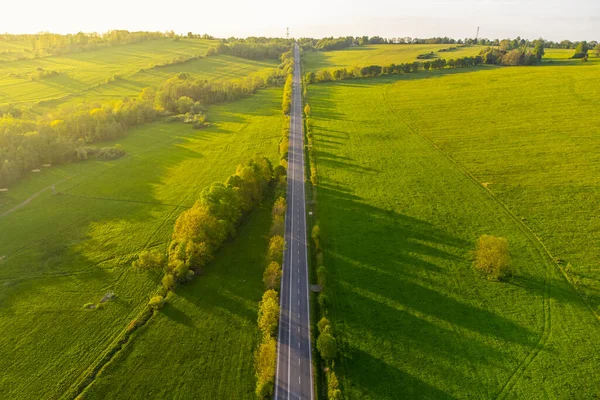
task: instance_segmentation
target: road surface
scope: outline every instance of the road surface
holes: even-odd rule
[[[286,240],[280,296],[280,321],[279,325],[277,366],[275,382],[275,400],[300,399],[313,399],[313,390],[310,329],[307,253],[306,217],[304,175],[304,154],[303,149],[301,87],[299,56],[299,50],[296,45],[294,51],[295,65],[294,70],[292,104],[290,114],[290,142],[288,156],[287,207],[285,240]]]

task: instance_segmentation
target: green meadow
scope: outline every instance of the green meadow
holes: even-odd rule
[[[487,48],[487,46],[477,46],[459,47],[452,51],[444,52],[437,52],[441,49],[447,49],[459,45],[443,44],[425,44],[391,45],[388,44],[384,45],[371,45],[354,47],[341,50],[324,52],[322,51],[307,51],[302,54],[305,71],[314,71],[320,69],[337,68],[374,65],[386,66],[393,63],[397,64],[417,61],[417,55],[433,52],[437,57],[447,59],[478,55],[481,50]]]
[[[118,355],[88,389],[83,399],[116,399],[177,398],[212,399],[255,399],[254,390],[255,386],[253,354],[259,340],[256,322],[257,318],[257,305],[263,293],[262,275],[269,237],[271,201],[266,201],[259,210],[251,214],[232,242],[225,245],[203,275],[177,290],[163,309],[157,314],[149,325],[142,328],[135,338],[134,343]]]
[[[47,111],[62,105],[87,101],[98,101],[103,102],[121,99],[126,96],[137,96],[144,87],[152,86],[157,87],[176,73],[186,72],[199,79],[216,80],[224,80],[242,77],[254,74],[264,74],[276,67],[278,63],[271,61],[256,61],[223,55],[193,60],[182,63],[160,67],[154,67],[171,61],[177,57],[186,57],[205,56],[207,49],[218,41],[195,39],[174,40],[170,39],[161,39],[126,45],[103,48],[98,50],[25,60],[0,63],[0,105],[11,104],[31,106]],[[31,81],[29,75],[37,71],[37,67],[49,71],[59,71],[59,75]],[[120,77],[116,81],[106,82],[116,74]]]
[[[336,369],[346,398],[377,399],[416,398],[440,399],[445,398],[593,398],[600,393],[597,366],[600,361],[600,262],[598,258],[600,223],[595,217],[600,201],[600,130],[594,120],[600,105],[598,76],[600,65],[593,57],[588,63],[565,59],[566,51],[548,50],[549,58],[539,67],[491,67],[440,71],[312,85],[308,86],[318,175],[318,207],[328,275],[329,313],[339,338],[340,354]],[[507,237],[515,276],[503,283],[487,281],[473,269],[471,252],[482,233]],[[384,64],[401,60],[363,62],[355,57],[338,65]]]
[[[0,393],[9,398],[58,398],[77,383],[86,369],[93,365],[144,306],[152,292],[158,287],[161,275],[136,272],[130,266],[137,253],[144,248],[164,248],[170,239],[175,218],[197,199],[202,189],[214,182],[221,182],[235,171],[236,165],[259,152],[273,161],[278,160],[277,147],[281,133],[281,89],[262,90],[251,98],[208,108],[211,128],[196,131],[188,125],[161,121],[133,129],[117,142],[127,151],[121,159],[106,162],[93,160],[42,169],[0,194],[0,306],[0,368],[4,371],[0,379]],[[265,210],[250,219],[256,223],[250,229],[258,236],[249,242],[239,241],[228,244],[224,253],[236,253],[235,248],[244,248],[242,258],[223,258],[205,278],[224,283],[214,294],[223,300],[213,309],[205,298],[193,299],[206,283],[194,283],[165,308],[165,314],[151,320],[140,334],[140,339],[169,328],[169,323],[188,323],[192,315],[198,316],[203,335],[218,351],[206,352],[203,359],[214,374],[228,375],[223,359],[238,359],[245,381],[229,377],[223,381],[233,398],[252,390],[252,348],[255,338],[255,305],[262,293],[261,273],[263,268],[262,253],[266,248],[261,232],[271,219]],[[168,359],[166,351],[182,351],[174,342],[150,349],[156,365]],[[86,303],[97,303],[110,291],[116,296],[100,309],[84,309]],[[219,323],[227,312],[238,316],[225,333]],[[231,268],[239,272],[230,282],[224,282]],[[234,290],[236,285],[245,286],[242,291]],[[238,342],[230,342],[239,333]],[[211,318],[214,323],[202,325]],[[131,378],[120,377],[132,384]]]

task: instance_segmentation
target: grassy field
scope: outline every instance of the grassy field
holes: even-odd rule
[[[32,57],[31,48],[31,43],[25,40],[17,41],[7,41],[0,39],[0,63],[9,61],[13,61],[19,58],[26,57]]]
[[[136,253],[146,247],[165,246],[170,237],[175,219],[180,212],[192,205],[202,189],[211,183],[221,181],[233,173],[237,164],[260,152],[274,161],[278,159],[277,148],[281,130],[280,89],[269,89],[242,101],[211,107],[208,112],[214,127],[198,131],[188,125],[159,122],[134,129],[119,142],[128,153],[122,159],[108,162],[91,161],[48,168],[22,181],[8,192],[0,194],[0,329],[0,368],[4,371],[0,379],[0,392],[8,398],[31,399],[60,397],[138,313],[159,281],[159,275],[132,272],[130,264]],[[232,347],[227,336],[213,331],[214,343],[224,352],[205,354],[213,367],[229,351],[235,352],[231,357],[244,357],[245,366],[251,365],[251,354]],[[97,303],[106,293],[113,291],[117,298],[98,310],[84,310],[84,303]],[[253,302],[261,296],[262,284],[255,279],[248,281],[247,296]],[[240,322],[239,329],[244,332],[248,347],[253,344],[249,327]],[[234,299],[227,307],[237,306],[243,315],[254,312]],[[229,386],[230,393],[247,391],[248,382],[240,382],[240,386]],[[41,192],[26,205],[9,214],[5,213]],[[162,360],[165,348],[156,351],[157,360]],[[179,307],[183,300],[177,300],[172,309]],[[55,185],[56,196],[51,189],[41,191]]]
[[[600,222],[593,218],[600,202],[598,152],[600,145],[598,127],[592,123],[598,104],[596,75],[600,66],[594,61],[585,65],[580,62],[517,68],[486,68],[464,71],[452,70],[309,86],[309,99],[312,109],[319,178],[318,203],[330,282],[331,316],[339,332],[342,356],[336,365],[346,398],[382,399],[409,398],[592,398],[599,394],[600,324],[596,315],[600,264],[597,257]],[[493,283],[481,278],[472,268],[470,252],[480,234],[504,236],[510,240],[515,276],[508,283]],[[571,264],[580,283],[572,285],[542,247]]]
[[[375,65],[385,66],[394,63],[396,64],[417,61],[417,56],[421,54],[433,52],[440,58],[447,59],[478,55],[481,50],[487,48],[487,46],[473,46],[458,48],[454,51],[438,53],[438,50],[458,46],[448,44],[430,45],[426,44],[420,45],[416,44],[412,45],[375,45],[361,46],[342,50],[325,52],[319,51],[308,51],[303,54],[304,71],[314,71],[320,69]]]
[[[69,102],[94,101],[106,101],[120,99],[126,96],[137,96],[145,86],[158,86],[177,72],[187,72],[197,78],[208,79],[228,79],[267,72],[276,67],[277,63],[270,61],[253,61],[230,56],[217,56],[164,67],[152,68],[153,65],[162,64],[180,56],[189,57],[200,55],[204,56],[209,46],[216,42],[208,40],[182,40],[162,39],[127,45],[110,47],[92,51],[20,61],[0,63],[0,105],[11,103],[25,105],[39,105],[43,111]],[[49,71],[60,71],[60,75],[33,81],[28,76],[35,72],[37,67]],[[121,79],[107,84],[107,79],[118,73]]]
[[[150,325],[145,327],[136,338],[134,345],[130,346],[115,359],[88,390],[84,399],[145,399],[149,398],[240,399],[255,399],[254,390],[255,384],[253,362],[253,353],[258,341],[257,320],[257,304],[263,292],[262,274],[268,241],[271,202],[265,202],[259,211],[254,212],[239,232],[236,239],[224,247],[202,277],[179,289]]]

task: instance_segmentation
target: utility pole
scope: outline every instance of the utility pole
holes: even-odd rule
[[[287,27],[286,30],[286,37],[289,41],[289,27]]]

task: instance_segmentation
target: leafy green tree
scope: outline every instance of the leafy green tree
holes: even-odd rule
[[[325,332],[320,334],[317,340],[317,348],[323,359],[328,360],[332,360],[336,357],[337,353],[337,343],[335,337],[329,333]]]
[[[507,239],[502,237],[497,237],[489,235],[482,235],[478,240],[476,245],[474,266],[477,270],[485,274],[490,280],[502,280],[511,274],[510,266],[511,262],[509,251],[509,245]]]
[[[318,322],[317,326],[320,333],[330,333],[331,327],[330,321],[325,317],[322,317],[320,321]]]
[[[309,104],[307,103],[304,108],[304,112],[306,116],[309,116],[311,112],[311,108]]]
[[[545,45],[544,41],[542,39],[538,39],[535,43],[535,47],[534,48],[533,53],[538,60],[539,61],[541,60],[545,53],[544,47]]]
[[[265,337],[255,352],[255,357],[254,362],[256,373],[257,383],[255,392],[259,399],[263,399],[272,398],[274,385],[274,379],[276,366],[277,352],[277,343],[275,338],[271,337]]]
[[[342,395],[341,391],[339,388],[339,381],[334,371],[330,370],[326,375],[327,379],[327,392],[329,400],[342,400]]]
[[[265,270],[263,276],[263,281],[267,289],[278,289],[279,287],[282,274],[282,269],[280,264],[275,261],[271,261]]]
[[[176,280],[173,275],[166,273],[163,277],[161,282],[163,287],[168,290],[172,290],[175,288],[176,284]]]
[[[284,246],[285,242],[282,236],[276,235],[278,236],[273,236],[270,240],[268,250],[268,259],[274,261],[281,261],[283,257]]]
[[[586,57],[588,53],[589,47],[586,41],[582,41],[577,44],[577,45],[575,49],[575,53],[572,58],[582,58]]]
[[[165,263],[165,258],[163,253],[159,251],[153,250],[155,251],[144,250],[138,254],[138,259],[133,262],[132,265],[135,269],[142,270],[159,270],[163,268]]]
[[[259,305],[258,320],[258,326],[264,336],[272,336],[274,335],[278,325],[280,308],[279,305],[279,297],[276,291],[272,289],[265,292]]]
[[[164,305],[165,305],[166,301],[164,297],[159,295],[160,296],[154,296],[150,299],[148,304],[152,309],[157,310],[161,309]]]

